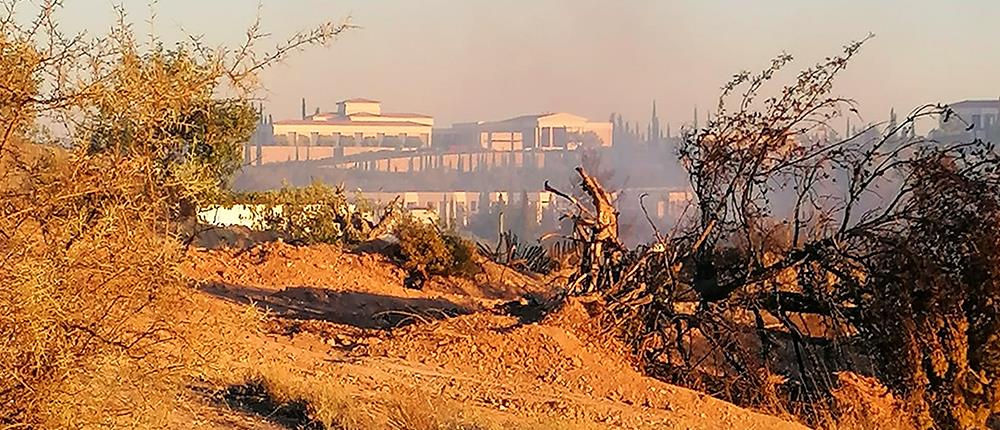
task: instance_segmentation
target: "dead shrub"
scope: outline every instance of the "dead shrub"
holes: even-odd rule
[[[837,386],[832,392],[834,409],[828,422],[824,423],[824,428],[855,430],[872,429],[876,428],[890,430],[912,430],[916,428],[914,423],[902,418],[912,416],[905,402],[895,397],[890,390],[873,377],[868,377],[849,372],[841,372],[837,375]]]
[[[853,107],[853,101],[831,95],[834,80],[865,41],[845,45],[843,54],[825,59],[776,92],[777,96],[760,100],[763,87],[792,60],[782,54],[760,73],[739,72],[723,89],[716,114],[702,130],[687,130],[677,152],[691,182],[695,213],[666,236],[651,224],[655,237],[649,245],[626,250],[618,240],[617,212],[598,180],[578,167],[588,203],[552,189],[573,206],[565,216],[573,220],[583,256],[567,289],[572,293],[600,293],[608,304],[605,322],[618,330],[649,372],[668,381],[703,390],[743,405],[796,414],[810,424],[823,425],[837,409],[835,372],[846,370],[873,376],[911,406],[903,420],[919,428],[984,428],[1000,416],[1000,318],[998,278],[1000,235],[1000,156],[989,142],[935,142],[916,135],[913,123],[930,116],[958,122],[949,106],[929,104],[915,108],[903,121],[892,120],[846,137],[828,136],[828,121]]]
[[[918,214],[899,233],[880,236],[881,251],[871,264],[871,281],[864,293],[866,315],[858,321],[868,343],[887,359],[876,361],[879,372],[886,384],[896,390],[916,411],[920,428],[985,428],[991,416],[1000,411],[1000,308],[1000,200],[997,196],[998,179],[987,159],[981,167],[931,153],[915,168],[913,186],[918,190],[913,200],[913,213]]]

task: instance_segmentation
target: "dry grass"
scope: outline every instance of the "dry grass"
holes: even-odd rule
[[[208,305],[176,270],[183,257],[180,246],[169,234],[163,201],[152,191],[142,163],[75,155],[57,159],[36,148],[20,160],[35,176],[0,182],[0,195],[5,196],[0,221],[0,326],[0,424],[41,428],[168,428],[168,418],[188,399],[190,381],[218,379],[245,357],[240,332],[252,328],[255,315],[226,313]],[[0,166],[11,167],[11,158],[6,158]]]
[[[533,421],[510,422],[509,417],[501,418],[470,405],[457,403],[446,399],[437,399],[416,387],[394,386],[376,392],[357,392],[314,376],[305,375],[289,367],[271,364],[257,367],[249,372],[240,387],[247,388],[266,398],[264,415],[275,415],[275,411],[284,411],[292,415],[302,412],[305,417],[297,417],[300,421],[283,423],[304,428],[351,430],[374,429],[413,430],[467,430],[536,429],[571,429],[590,428],[586,424],[541,417]]]
[[[467,429],[480,428],[461,423],[459,410],[443,402],[430,402],[425,394],[415,390],[395,390],[372,399],[371,394],[351,393],[340,386],[320,381],[287,368],[278,366],[265,366],[256,370],[244,385],[260,385],[273,403],[290,408],[304,407],[310,421],[327,429],[359,430],[372,428],[420,430]]]

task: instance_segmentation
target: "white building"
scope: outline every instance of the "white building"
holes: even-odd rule
[[[498,151],[517,151],[525,149],[554,150],[567,149],[571,150],[583,144],[590,144],[607,147],[613,145],[613,126],[611,122],[591,121],[583,117],[567,113],[544,113],[542,114],[526,115],[499,121],[463,123],[457,123],[447,131],[456,144],[467,146],[476,145],[484,149]]]
[[[299,120],[286,120],[273,122],[275,144],[263,150],[268,154],[261,154],[264,162],[306,160],[385,150],[409,150],[431,146],[434,120],[428,115],[409,113],[383,113],[380,101],[357,98],[338,102],[336,111],[314,114]]]

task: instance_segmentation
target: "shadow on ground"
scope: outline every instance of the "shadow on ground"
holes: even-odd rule
[[[398,327],[413,323],[447,318],[472,313],[476,309],[470,309],[443,299],[409,298],[354,292],[339,292],[313,287],[289,287],[276,292],[253,287],[219,283],[214,283],[201,287],[204,292],[233,302],[245,304],[253,303],[260,307],[268,309],[281,318],[308,320],[320,320],[367,329],[384,329]]]

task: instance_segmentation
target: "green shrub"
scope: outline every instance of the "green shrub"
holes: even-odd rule
[[[401,253],[404,260],[403,267],[408,270],[418,272],[423,274],[442,273],[451,265],[451,258],[450,253],[441,235],[434,226],[406,217],[396,228],[396,236],[398,237]]]
[[[472,276],[479,270],[475,260],[476,251],[472,243],[454,234],[440,232],[436,226],[406,217],[395,228],[395,233],[399,241],[400,251],[404,260],[403,267],[408,270],[423,275],[451,275]]]
[[[479,266],[476,262],[476,248],[473,241],[465,239],[454,233],[449,232],[442,235],[443,239],[452,259],[452,264],[450,270],[451,274],[468,277],[470,278],[479,272]]]

